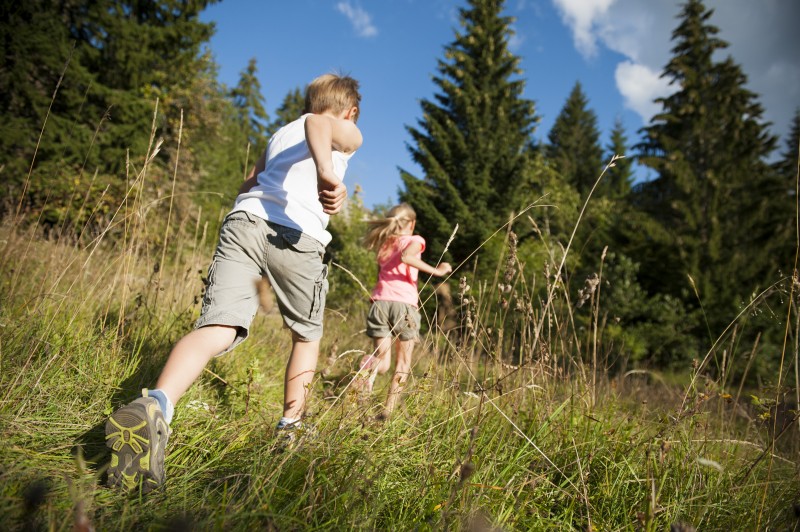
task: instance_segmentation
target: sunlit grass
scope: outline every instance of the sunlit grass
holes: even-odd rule
[[[381,529],[499,527],[505,529],[663,529],[678,522],[704,529],[785,529],[796,525],[795,508],[799,491],[796,445],[772,445],[768,428],[752,411],[748,420],[714,382],[703,377],[682,407],[685,390],[653,373],[607,376],[584,365],[585,357],[561,349],[560,328],[548,334],[549,360],[537,349],[515,366],[499,352],[496,332],[460,336],[431,332],[416,349],[416,366],[399,411],[386,423],[375,422],[389,377],[380,377],[371,403],[362,404],[345,388],[360,355],[370,344],[360,332],[362,317],[330,312],[320,365],[321,376],[312,390],[308,421],[316,428],[293,449],[281,450],[271,431],[280,413],[283,369],[290,343],[276,313],[258,316],[251,339],[232,354],[215,361],[178,406],[167,456],[167,486],[145,498],[104,488],[105,451],[102,428],[106,415],[153,381],[172,343],[187,331],[196,316],[208,244],[187,236],[174,261],[154,269],[160,253],[130,257],[139,247],[102,246],[91,248],[45,239],[6,222],[0,236],[5,245],[0,321],[3,447],[0,512],[14,528],[35,525],[64,529],[83,516],[99,530],[143,527]],[[484,319],[493,300],[473,287],[474,322]]]
[[[519,274],[514,235],[504,226],[492,236],[508,245],[491,284],[457,271],[452,281],[457,327],[446,334],[432,324],[415,351],[415,365],[400,407],[387,422],[376,421],[391,376],[380,376],[372,399],[364,404],[348,386],[359,358],[372,346],[361,330],[367,305],[329,303],[318,376],[309,397],[307,430],[292,449],[284,448],[272,432],[281,411],[283,373],[291,342],[276,310],[257,316],[250,339],[232,353],[214,361],[178,405],[167,452],[167,486],[147,497],[110,490],[103,485],[107,456],[103,428],[107,415],[153,383],[173,343],[189,330],[198,314],[205,270],[214,240],[199,223],[163,216],[142,185],[152,153],[131,181],[127,196],[94,239],[45,238],[30,219],[6,219],[0,225],[0,421],[4,443],[0,456],[0,516],[8,528],[94,529],[377,529],[664,530],[673,525],[679,530],[796,530],[800,491],[797,422],[778,426],[773,390],[756,390],[758,405],[735,385],[718,380],[700,365],[669,375],[642,369],[611,373],[597,319],[603,295],[594,289],[580,294],[593,316],[588,330],[577,331],[568,291],[561,276],[571,242],[547,258],[539,284]]]

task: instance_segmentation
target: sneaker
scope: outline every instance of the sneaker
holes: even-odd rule
[[[122,487],[126,489],[138,489],[141,485],[141,492],[146,493],[162,485],[165,480],[164,458],[166,445],[170,431],[157,400],[148,396],[145,388],[142,397],[117,410],[107,420],[105,430],[106,445],[112,450],[111,461],[108,471],[108,485],[112,487]]]
[[[280,451],[291,449],[295,446],[301,437],[308,439],[314,439],[317,434],[316,427],[312,424],[304,423],[300,421],[288,424],[284,424],[278,423],[275,428],[276,445],[276,449]]]

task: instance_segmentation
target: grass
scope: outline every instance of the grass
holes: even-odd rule
[[[329,308],[318,376],[310,393],[308,420],[315,428],[290,449],[283,449],[272,430],[281,412],[283,370],[291,342],[276,313],[258,315],[250,339],[233,353],[214,361],[178,405],[167,455],[167,485],[146,497],[105,488],[106,451],[103,428],[107,415],[153,383],[173,343],[190,328],[199,311],[198,297],[213,238],[186,220],[169,220],[157,240],[144,190],[145,164],[110,223],[121,236],[110,242],[101,234],[89,242],[41,237],[36,228],[8,219],[0,223],[0,344],[0,519],[9,529],[96,530],[279,529],[636,530],[800,530],[800,446],[796,421],[778,428],[768,401],[752,407],[736,386],[713,377],[702,365],[673,376],[640,369],[609,375],[596,318],[589,331],[576,332],[573,308],[556,275],[546,277],[545,300],[536,300],[533,285],[516,273],[513,241],[496,277],[518,296],[504,311],[518,326],[504,334],[493,317],[499,289],[465,279],[460,284],[464,335],[432,330],[415,349],[415,367],[399,410],[386,422],[374,421],[388,385],[388,375],[378,378],[374,399],[364,405],[347,386],[360,356],[371,348],[362,328],[364,313]],[[599,309],[599,293],[586,294],[591,309]],[[552,257],[551,272],[563,267],[564,255]],[[755,390],[757,396],[775,396],[775,391]]]
[[[753,529],[796,530],[799,492],[797,445],[773,445],[768,424],[736,414],[741,407],[701,374],[682,406],[687,391],[648,372],[610,377],[577,370],[559,373],[555,364],[532,360],[519,368],[479,354],[475,345],[492,343],[491,336],[461,339],[430,333],[416,350],[416,366],[399,412],[385,424],[373,421],[389,380],[380,377],[373,403],[363,406],[345,387],[359,356],[370,344],[360,332],[362,317],[329,312],[318,380],[311,395],[310,421],[316,425],[316,436],[303,437],[296,449],[280,451],[271,431],[280,413],[283,367],[290,342],[276,314],[258,316],[252,338],[234,353],[215,361],[178,407],[167,457],[168,482],[164,490],[146,497],[113,491],[103,486],[106,457],[102,427],[107,415],[153,381],[172,343],[186,331],[197,313],[201,266],[207,258],[201,240],[186,240],[172,263],[153,272],[159,253],[144,253],[132,237],[127,248],[84,247],[40,238],[6,222],[0,234],[5,245],[0,318],[2,465],[0,472],[0,514],[12,529],[67,529],[84,519],[99,529],[489,529],[663,530],[678,522],[705,530]],[[561,352],[554,359],[575,358],[573,353]],[[796,431],[782,441],[797,440]]]

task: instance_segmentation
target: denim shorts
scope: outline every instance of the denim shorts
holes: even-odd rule
[[[377,300],[372,303],[367,320],[367,336],[374,338],[381,338],[393,336],[403,341],[417,339],[420,326],[420,313],[415,307],[406,303],[391,301]]]
[[[270,222],[245,211],[236,211],[228,215],[222,225],[218,244],[208,271],[208,285],[204,294],[201,315],[194,328],[212,325],[222,325],[236,327],[238,331],[235,341],[225,352],[232,349],[247,337],[249,328],[259,306],[257,283],[266,276],[274,291],[284,323],[300,340],[311,341],[321,339],[323,330],[323,311],[328,290],[327,267],[322,261],[325,248],[322,243],[298,230]]]

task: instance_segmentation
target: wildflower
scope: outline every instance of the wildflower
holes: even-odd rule
[[[517,236],[512,230],[509,235],[508,243],[509,251],[506,261],[506,268],[504,274],[504,284],[510,284],[516,272],[517,254]]]
[[[577,304],[578,307],[581,307],[586,301],[590,299],[596,290],[599,283],[599,278],[596,273],[592,273],[592,274],[588,276],[585,282],[584,288],[580,289],[578,293],[579,298]]]
[[[465,319],[465,326],[470,336],[474,337],[476,336],[471,310],[472,299],[466,294],[471,288],[467,283],[466,277],[461,277],[459,284],[459,296],[464,309]]]

